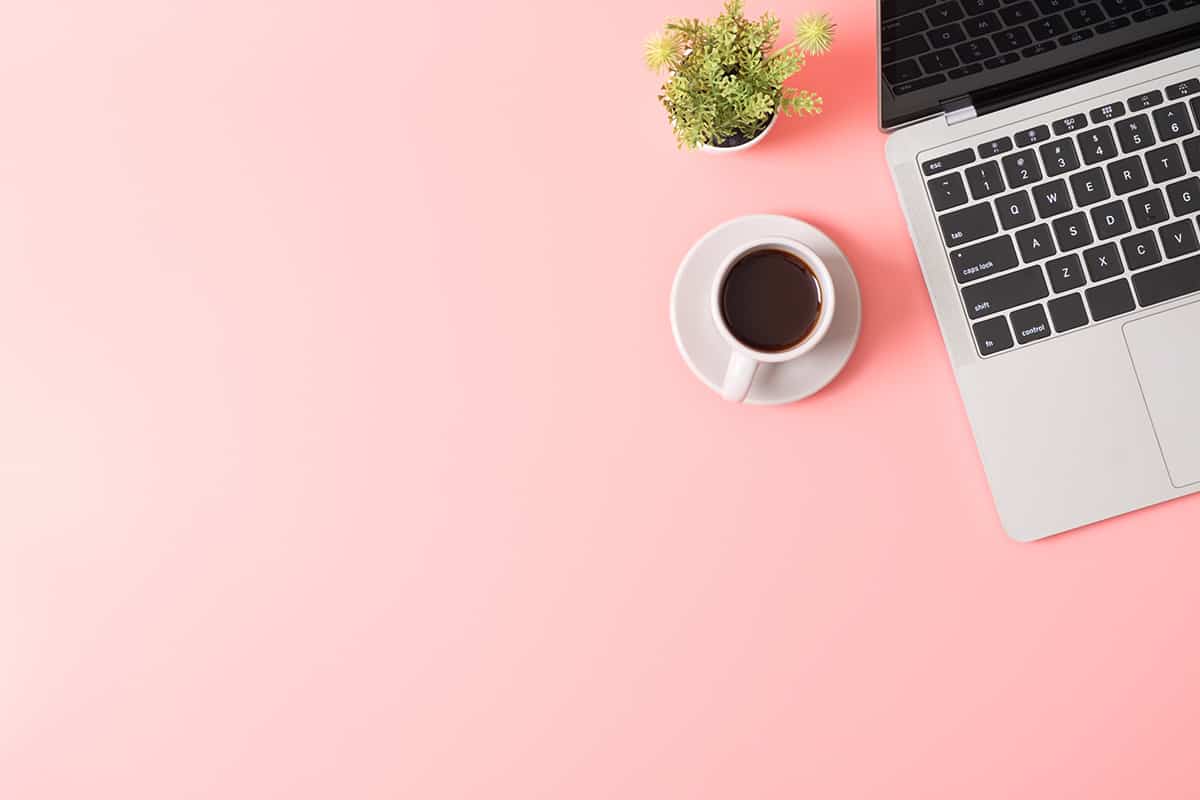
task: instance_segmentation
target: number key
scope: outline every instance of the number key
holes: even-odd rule
[[[1013,188],[1017,188],[1042,180],[1042,175],[1035,156],[1033,150],[1027,149],[1006,156],[1002,159],[1004,170],[1009,186]]]
[[[1118,152],[1110,128],[1104,127],[1083,132],[1077,135],[1076,139],[1080,149],[1085,164],[1092,164],[1115,157]]]
[[[1004,190],[1004,184],[998,163],[994,161],[989,161],[978,165],[970,167],[964,170],[971,192],[972,198],[978,200],[998,193]]]
[[[1075,147],[1070,139],[1065,138],[1050,142],[1042,145],[1039,149],[1047,176],[1055,176],[1079,168],[1079,162]]]
[[[1154,145],[1157,141],[1152,131],[1149,117],[1145,114],[1140,114],[1125,120],[1118,121],[1115,126],[1123,151],[1129,153]]]
[[[929,180],[928,186],[935,210],[940,211],[946,210],[965,203],[969,200],[960,174],[952,173],[946,175]]]
[[[1160,138],[1165,141],[1188,135],[1193,132],[1193,127],[1184,103],[1175,103],[1158,109],[1153,112],[1154,121]]]

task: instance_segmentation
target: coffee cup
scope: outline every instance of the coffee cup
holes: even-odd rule
[[[827,333],[833,320],[835,293],[832,278],[823,260],[803,243],[783,237],[769,237],[747,243],[728,255],[716,273],[711,294],[711,311],[714,325],[732,349],[722,384],[721,395],[728,400],[741,403],[747,397],[761,365],[779,364],[799,358],[814,349]]]

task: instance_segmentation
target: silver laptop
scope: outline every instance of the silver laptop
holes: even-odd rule
[[[888,131],[887,158],[1003,526],[1013,539],[1033,540],[1200,490],[1200,134],[1200,0],[882,0],[880,8],[880,127]]]

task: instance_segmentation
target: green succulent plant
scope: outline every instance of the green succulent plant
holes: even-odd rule
[[[744,17],[742,0],[727,0],[722,14],[712,20],[680,19],[670,20],[663,31],[645,42],[644,58],[651,70],[668,73],[659,98],[666,110],[680,146],[689,149],[752,138],[763,130],[774,114],[811,115],[820,113],[823,99],[811,92],[782,85],[804,67],[807,57],[829,51],[837,28],[827,14],[809,14],[796,21],[794,41],[772,52],[780,31],[780,19],[767,12],[754,21]]]

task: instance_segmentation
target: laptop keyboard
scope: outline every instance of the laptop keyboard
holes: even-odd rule
[[[928,189],[980,355],[984,357],[1200,291],[1200,238],[1197,227],[1200,197],[1200,79],[1191,79],[1038,125],[921,163]]]
[[[1178,11],[1200,5],[1200,0],[882,0],[882,72],[894,95],[901,95],[1033,58]]]

